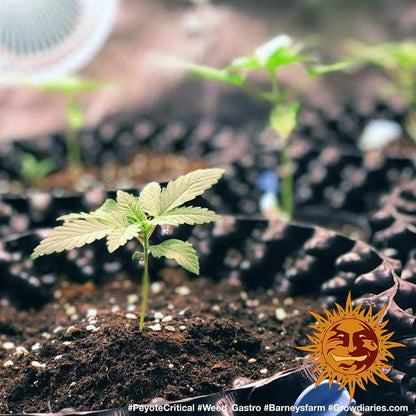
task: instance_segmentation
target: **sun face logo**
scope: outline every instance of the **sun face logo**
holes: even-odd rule
[[[391,381],[382,370],[392,367],[387,364],[389,358],[394,358],[389,349],[404,346],[403,344],[389,341],[394,332],[387,333],[386,326],[388,321],[381,322],[387,305],[382,308],[379,312],[373,315],[371,305],[367,311],[362,308],[362,303],[353,308],[351,300],[351,293],[349,293],[345,308],[335,303],[337,309],[332,311],[324,309],[326,317],[320,315],[313,312],[309,312],[319,323],[308,327],[314,330],[313,335],[306,335],[312,344],[297,348],[311,353],[307,360],[317,363],[313,371],[320,374],[314,386],[319,385],[323,380],[328,379],[330,388],[333,382],[340,384],[339,389],[348,386],[351,402],[355,392],[356,384],[365,391],[365,383],[371,382],[378,385],[375,375],[387,381]]]

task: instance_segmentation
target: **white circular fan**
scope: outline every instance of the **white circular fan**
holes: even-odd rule
[[[13,84],[22,79],[40,83],[51,79],[68,75],[78,70],[90,60],[99,50],[108,36],[113,22],[117,7],[117,0],[0,0],[0,84]]]

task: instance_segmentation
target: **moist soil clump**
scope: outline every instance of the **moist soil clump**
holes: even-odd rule
[[[307,328],[312,320],[307,310],[320,311],[319,302],[305,298],[290,299],[279,296],[272,290],[247,292],[234,280],[218,283],[203,279],[189,280],[179,272],[167,269],[165,275],[165,281],[152,283],[149,309],[144,332],[139,332],[140,299],[138,286],[121,276],[103,287],[96,287],[91,283],[76,285],[63,281],[55,292],[55,301],[36,311],[18,311],[5,303],[0,308],[0,413],[33,412],[55,412],[67,408],[83,411],[120,407],[132,403],[145,403],[156,397],[174,400],[208,394],[231,388],[234,379],[241,377],[255,380],[265,378],[276,372],[297,366],[304,355],[294,347],[305,344]]]

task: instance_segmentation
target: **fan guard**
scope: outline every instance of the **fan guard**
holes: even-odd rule
[[[0,84],[15,84],[23,79],[33,82],[41,83],[51,79],[68,75],[76,71],[86,64],[100,49],[109,35],[117,8],[117,0],[1,0],[0,5]]]

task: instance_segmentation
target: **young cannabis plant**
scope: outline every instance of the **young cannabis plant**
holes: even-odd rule
[[[47,175],[52,172],[55,167],[53,160],[47,158],[39,160],[33,155],[29,153],[23,153],[21,156],[21,161],[20,176],[28,183],[33,186],[41,186],[42,182]]]
[[[79,102],[77,95],[81,92],[90,92],[95,91],[103,87],[103,85],[86,79],[75,77],[64,77],[46,83],[40,84],[39,88],[44,92],[53,93],[60,93],[64,95],[66,104],[65,112],[65,116],[67,127],[67,135],[66,142],[68,163],[74,174],[78,176],[82,165],[79,137],[80,130],[85,127],[84,112]]]
[[[351,41],[347,46],[352,54],[352,59],[359,65],[369,64],[379,67],[387,74],[390,79],[388,86],[388,92],[398,92],[403,98],[408,106],[409,112],[408,116],[405,122],[405,127],[410,137],[416,141],[416,42],[412,41],[392,42],[373,45],[364,43],[357,41]]]
[[[174,260],[185,269],[199,275],[199,263],[196,251],[190,243],[175,239],[168,239],[157,245],[150,245],[150,239],[157,226],[166,225],[176,226],[182,224],[201,224],[216,221],[220,218],[215,212],[201,207],[183,206],[183,204],[194,199],[217,182],[225,171],[221,169],[201,169],[189,173],[169,183],[163,188],[157,183],[153,182],[148,184],[137,197],[122,191],[118,191],[116,199],[107,199],[99,209],[90,213],[68,214],[57,219],[65,221],[63,225],[56,227],[35,249],[32,255],[32,259],[45,255],[81,247],[98,239],[107,238],[107,248],[110,253],[135,238],[140,242],[142,250],[134,253],[133,260],[143,260],[144,266],[142,278],[142,302],[140,322],[140,330],[142,330],[147,309],[149,286],[149,255],[158,258],[163,256]]]
[[[290,102],[289,89],[278,84],[278,69],[297,63],[302,63],[305,67],[310,76],[318,76],[348,68],[350,64],[349,60],[339,62],[329,65],[313,65],[313,59],[305,54],[303,44],[286,35],[282,35],[274,38],[257,48],[251,56],[241,57],[232,61],[229,65],[222,69],[186,63],[181,65],[193,75],[202,78],[220,81],[238,86],[249,94],[261,100],[268,102],[271,106],[269,121],[270,126],[276,131],[283,141],[280,151],[281,163],[279,176],[281,183],[281,205],[283,212],[279,210],[281,219],[290,220],[293,216],[293,169],[288,149],[289,143],[289,138],[297,123],[297,116],[300,105],[296,102]],[[270,89],[265,90],[260,86],[249,81],[248,77],[254,70],[262,70],[267,73],[270,81]]]

